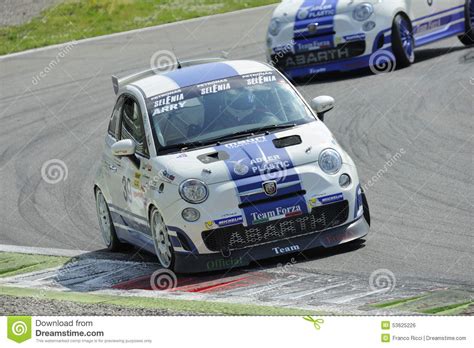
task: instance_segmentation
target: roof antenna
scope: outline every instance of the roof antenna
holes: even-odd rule
[[[171,47],[171,50],[176,62],[176,68],[181,70],[182,66],[175,52],[175,48],[173,42],[170,38],[166,29],[166,27],[164,27],[163,30],[164,30],[166,34],[165,36],[169,43]]]

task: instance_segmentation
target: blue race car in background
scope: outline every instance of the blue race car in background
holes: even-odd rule
[[[415,61],[415,48],[452,36],[458,35],[463,44],[471,46],[474,42],[473,24],[474,18],[473,0],[392,0],[388,1],[374,0],[369,1],[353,0],[284,0],[275,10],[268,29],[267,40],[267,60],[289,77],[293,78],[320,73],[339,71],[348,71],[383,64],[390,64],[394,67],[407,67]]]

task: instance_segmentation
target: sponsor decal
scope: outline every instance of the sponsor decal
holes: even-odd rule
[[[423,33],[431,31],[441,26],[442,24],[442,18],[438,18],[429,22],[424,23],[418,26],[417,26],[413,29],[414,35],[419,35]]]
[[[296,43],[296,48],[298,52],[302,52],[315,50],[332,47],[332,45],[331,41],[327,40],[322,40],[324,41],[314,41],[306,43]]]
[[[310,0],[312,1],[306,0],[298,11],[296,17],[299,20],[312,19],[324,17],[329,16],[334,16],[336,13],[336,7],[337,1],[333,0],[316,0],[318,1]],[[312,6],[307,6],[311,4],[315,4]]]
[[[272,248],[272,251],[277,255],[285,254],[295,252],[300,250],[300,246],[298,245],[290,245],[292,246],[284,247],[276,247]]]
[[[212,229],[225,227],[233,225],[240,224],[243,222],[243,216],[239,215],[237,216],[233,216],[211,221],[207,221],[204,226],[208,229]]]
[[[330,196],[319,197],[318,200],[320,202],[323,204],[327,204],[336,202],[344,200],[343,193],[336,193],[338,194],[328,195]]]
[[[363,33],[357,33],[359,34],[355,34],[346,36],[343,37],[346,42],[355,41],[365,40],[366,39],[366,35]]]
[[[275,82],[277,81],[276,77],[273,72],[263,72],[259,73],[255,73],[253,74],[243,75],[242,78],[247,81],[246,82],[248,86],[256,85],[260,85],[271,82]]]
[[[153,113],[152,111],[152,116],[158,115],[163,113],[168,112],[182,108],[185,106],[184,95],[179,89],[178,92],[174,91],[170,92],[166,94],[157,96],[149,99],[152,103]]]
[[[287,57],[285,61],[287,67],[294,67],[298,66],[315,64],[337,60],[343,59],[351,57],[351,53],[349,47],[338,48],[330,49],[322,51],[318,51],[310,52],[306,54],[301,54]]]
[[[240,176],[246,175],[249,171],[249,167],[246,165],[241,163],[241,161],[236,161],[234,165],[234,169],[233,169],[235,174],[238,175],[242,175]]]
[[[225,269],[244,265],[244,261],[241,257],[237,258],[236,258],[228,257],[230,258],[226,258],[208,261],[206,264],[207,270]]]
[[[270,173],[276,171],[283,171],[291,167],[290,160],[282,160],[279,155],[266,156],[251,158],[250,163],[251,167],[248,166],[242,163],[245,159],[241,159],[238,161],[229,161],[230,163],[234,163],[233,172],[237,175],[243,176],[248,174],[250,169],[252,174],[263,174]]]
[[[175,180],[175,176],[171,174],[166,170],[161,170],[159,173],[160,178],[164,181],[168,182],[169,183],[173,182]]]
[[[232,89],[230,83],[225,79],[222,80],[220,80],[209,82],[202,84],[198,85],[197,87],[200,91],[200,95],[205,95],[212,94]]]
[[[133,179],[132,187],[138,190],[141,189],[140,180],[141,179],[135,179],[137,178]]]
[[[265,136],[261,136],[253,138],[242,140],[236,142],[225,144],[224,147],[228,149],[233,149],[246,146],[246,145],[253,144],[263,143],[267,141],[267,140]]]
[[[303,214],[303,211],[301,205],[295,205],[291,206],[278,206],[271,210],[263,212],[256,211],[250,213],[252,220],[252,224],[262,223],[274,220],[296,216]]]
[[[313,197],[314,198],[310,198],[309,203],[310,207],[316,207],[318,204],[317,198]]]
[[[239,197],[239,203],[246,203],[242,209],[247,225],[264,222],[273,219],[302,214],[307,212],[307,205],[303,196],[296,196],[278,200],[261,202],[256,205],[252,202],[268,197],[265,193],[261,191],[265,182],[275,181],[278,185],[291,182],[299,182],[299,176],[293,169],[293,163],[285,148],[276,148],[272,141],[276,138],[275,134],[271,134],[217,146],[215,151],[226,151],[230,157],[225,160],[231,179],[235,182],[238,194],[244,194]],[[281,188],[282,194],[301,191],[301,184],[297,184],[288,189]],[[280,192],[273,192],[277,187],[267,187],[267,193],[276,195]],[[252,195],[246,195],[244,193],[258,189],[261,193]]]

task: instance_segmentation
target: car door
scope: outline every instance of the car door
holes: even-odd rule
[[[119,130],[120,136],[120,140],[126,139],[130,139],[134,141],[136,146],[136,153],[132,156],[124,156],[120,158],[120,166],[116,169],[120,180],[120,186],[121,198],[118,205],[121,214],[123,225],[120,227],[127,231],[127,239],[138,245],[145,245],[149,240],[150,232],[148,224],[147,211],[147,202],[145,194],[146,185],[143,186],[144,176],[148,175],[149,161],[149,152],[146,139],[141,108],[135,97],[129,95],[125,95],[121,112]]]
[[[417,40],[417,45],[420,45],[428,43],[445,36],[439,36],[448,29],[459,16],[459,12],[454,8],[461,6],[464,2],[464,0],[411,0],[410,3],[415,37]],[[450,9],[455,9],[451,11]]]
[[[107,134],[105,140],[105,145],[103,159],[103,170],[105,187],[102,188],[111,211],[112,215],[112,219],[116,222],[118,218],[114,207],[120,203],[122,198],[120,182],[121,182],[121,169],[122,163],[121,158],[113,155],[111,147],[120,137],[119,129],[120,121],[120,116],[124,100],[124,96],[120,96],[117,101],[111,116]]]

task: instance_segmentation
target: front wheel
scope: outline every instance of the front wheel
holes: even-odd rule
[[[465,14],[465,33],[459,36],[458,36],[460,40],[464,45],[469,46],[474,44],[474,3],[472,0],[468,0],[466,1]]]
[[[123,248],[124,244],[120,242],[118,238],[113,224],[108,205],[101,191],[98,188],[96,191],[96,206],[100,229],[103,240],[106,246],[109,251],[117,251]]]
[[[170,237],[168,233],[167,227],[164,221],[162,216],[155,207],[153,208],[150,216],[150,220],[152,236],[154,244],[155,252],[162,267],[168,269],[173,269],[174,263],[174,250],[172,246]]]
[[[400,14],[395,17],[392,28],[392,49],[396,59],[396,63],[398,68],[404,68],[409,66],[414,63],[415,59],[415,43],[411,21],[403,15]]]

